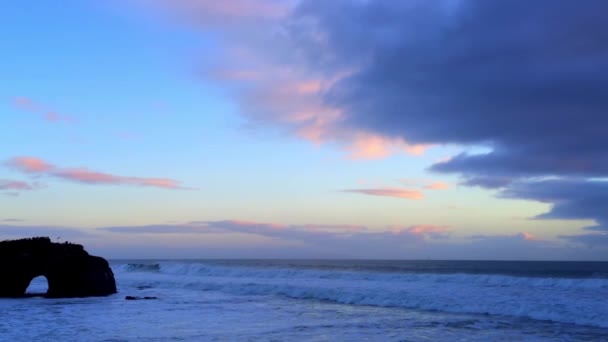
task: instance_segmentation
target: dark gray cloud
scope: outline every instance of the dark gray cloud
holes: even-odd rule
[[[574,180],[576,179],[559,179],[555,180],[535,181],[525,181],[512,183],[508,188],[502,191],[501,196],[513,198],[520,198],[554,204],[549,212],[536,216],[540,219],[595,219],[599,225],[587,228],[591,230],[608,231],[608,182],[604,181]]]
[[[575,235],[559,236],[559,238],[573,242],[582,244],[590,248],[608,248],[608,234],[581,234],[579,235]]]
[[[461,154],[431,167],[432,171],[461,174],[466,185],[505,189],[504,196],[542,201],[553,204],[552,211],[538,218],[595,219],[604,228],[608,222],[607,211],[608,188],[605,183],[584,181],[589,178],[608,177],[608,22],[602,14],[608,12],[608,2],[601,0],[550,0],[388,1],[312,0],[301,3],[295,15],[293,31],[306,29],[309,34],[294,33],[294,37],[315,66],[330,73],[345,65],[352,65],[354,72],[333,86],[324,97],[327,104],[344,109],[346,116],[341,123],[345,128],[362,130],[405,139],[412,143],[483,145],[491,148],[491,152],[484,154]],[[569,180],[548,182],[531,181],[550,176]]]
[[[606,1],[585,0],[581,2],[545,0],[521,1],[415,1],[306,1],[298,13],[302,18],[314,18],[315,28],[324,34],[331,49],[327,54],[343,64],[358,57],[360,70],[336,85],[327,96],[327,101],[348,110],[346,124],[419,143],[491,144],[496,152],[483,156],[460,156],[436,168],[442,171],[459,171],[540,174],[565,173],[598,175],[608,173],[606,153],[608,116],[604,115],[608,107],[608,24],[600,14],[608,10]]]

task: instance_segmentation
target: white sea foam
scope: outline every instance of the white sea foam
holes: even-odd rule
[[[459,341],[604,341],[608,335],[606,280],[594,273],[607,273],[605,264],[496,264],[492,262],[437,262],[279,261],[200,261],[170,262],[112,262],[119,293],[108,297],[49,299],[38,297],[15,299],[0,299],[0,336],[7,341],[265,341]],[[480,270],[486,273],[519,270],[537,277],[479,274]],[[582,274],[590,277],[577,279],[537,276],[541,274]],[[30,286],[30,292],[41,292],[46,285],[45,278],[37,278]],[[448,269],[471,269],[473,274],[452,274],[440,273]],[[124,299],[129,295],[138,297],[151,296],[159,299],[135,301]],[[427,268],[426,275],[402,270]],[[436,268],[439,273],[427,269]]]
[[[433,274],[328,270],[285,267],[249,267],[227,266],[198,263],[161,263],[157,266],[146,267],[122,266],[117,269],[121,277],[134,284],[167,288],[181,288],[204,291],[214,291],[238,295],[268,295],[310,300],[329,301],[345,304],[408,308],[457,313],[500,315],[608,328],[608,305],[603,299],[608,298],[608,278],[583,278],[520,277],[501,275],[475,274]]]

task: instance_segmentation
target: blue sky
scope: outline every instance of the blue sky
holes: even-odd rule
[[[598,90],[604,80],[593,75],[607,71],[600,44],[580,32],[593,29],[580,18],[595,22],[591,14],[604,4],[592,1],[573,10],[564,1],[536,26],[505,32],[490,19],[531,21],[548,5],[544,0],[524,8],[504,3],[438,1],[429,5],[417,0],[398,2],[239,0],[223,3],[205,0],[100,2],[63,1],[59,8],[56,2],[46,0],[31,4],[11,0],[1,4],[3,57],[0,66],[0,119],[4,130],[0,142],[0,239],[42,235],[79,242],[108,257],[220,257],[288,257],[608,260],[608,240],[605,211],[607,167],[602,163],[606,104]],[[467,15],[478,30],[461,25]],[[554,30],[561,21],[570,29]]]

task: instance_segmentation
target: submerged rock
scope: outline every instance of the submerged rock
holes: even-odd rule
[[[0,297],[19,297],[23,296],[32,279],[39,276],[45,276],[48,282],[48,290],[46,297],[58,298],[73,297],[106,296],[117,292],[113,273],[107,261],[103,258],[89,255],[81,245],[69,243],[54,243],[47,237],[35,237],[37,238],[4,241],[0,241]]]
[[[140,297],[138,296],[127,296],[126,295],[125,300],[146,300],[157,299],[157,297],[151,296]]]

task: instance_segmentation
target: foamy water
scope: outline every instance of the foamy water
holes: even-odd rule
[[[421,264],[414,262],[348,262],[232,261],[228,262],[208,261],[112,262],[120,293],[109,297],[74,299],[56,299],[34,298],[0,300],[0,310],[4,314],[0,326],[0,336],[9,340],[134,341],[143,340],[186,340],[190,341],[235,340],[288,340],[325,341],[348,340],[393,341],[456,340],[479,341],[543,341],[608,340],[608,280],[605,276],[606,264],[554,264],[546,265],[520,263],[515,265],[429,262]],[[125,295],[159,297],[155,300],[125,301]],[[33,292],[44,290],[44,279],[31,287]]]

